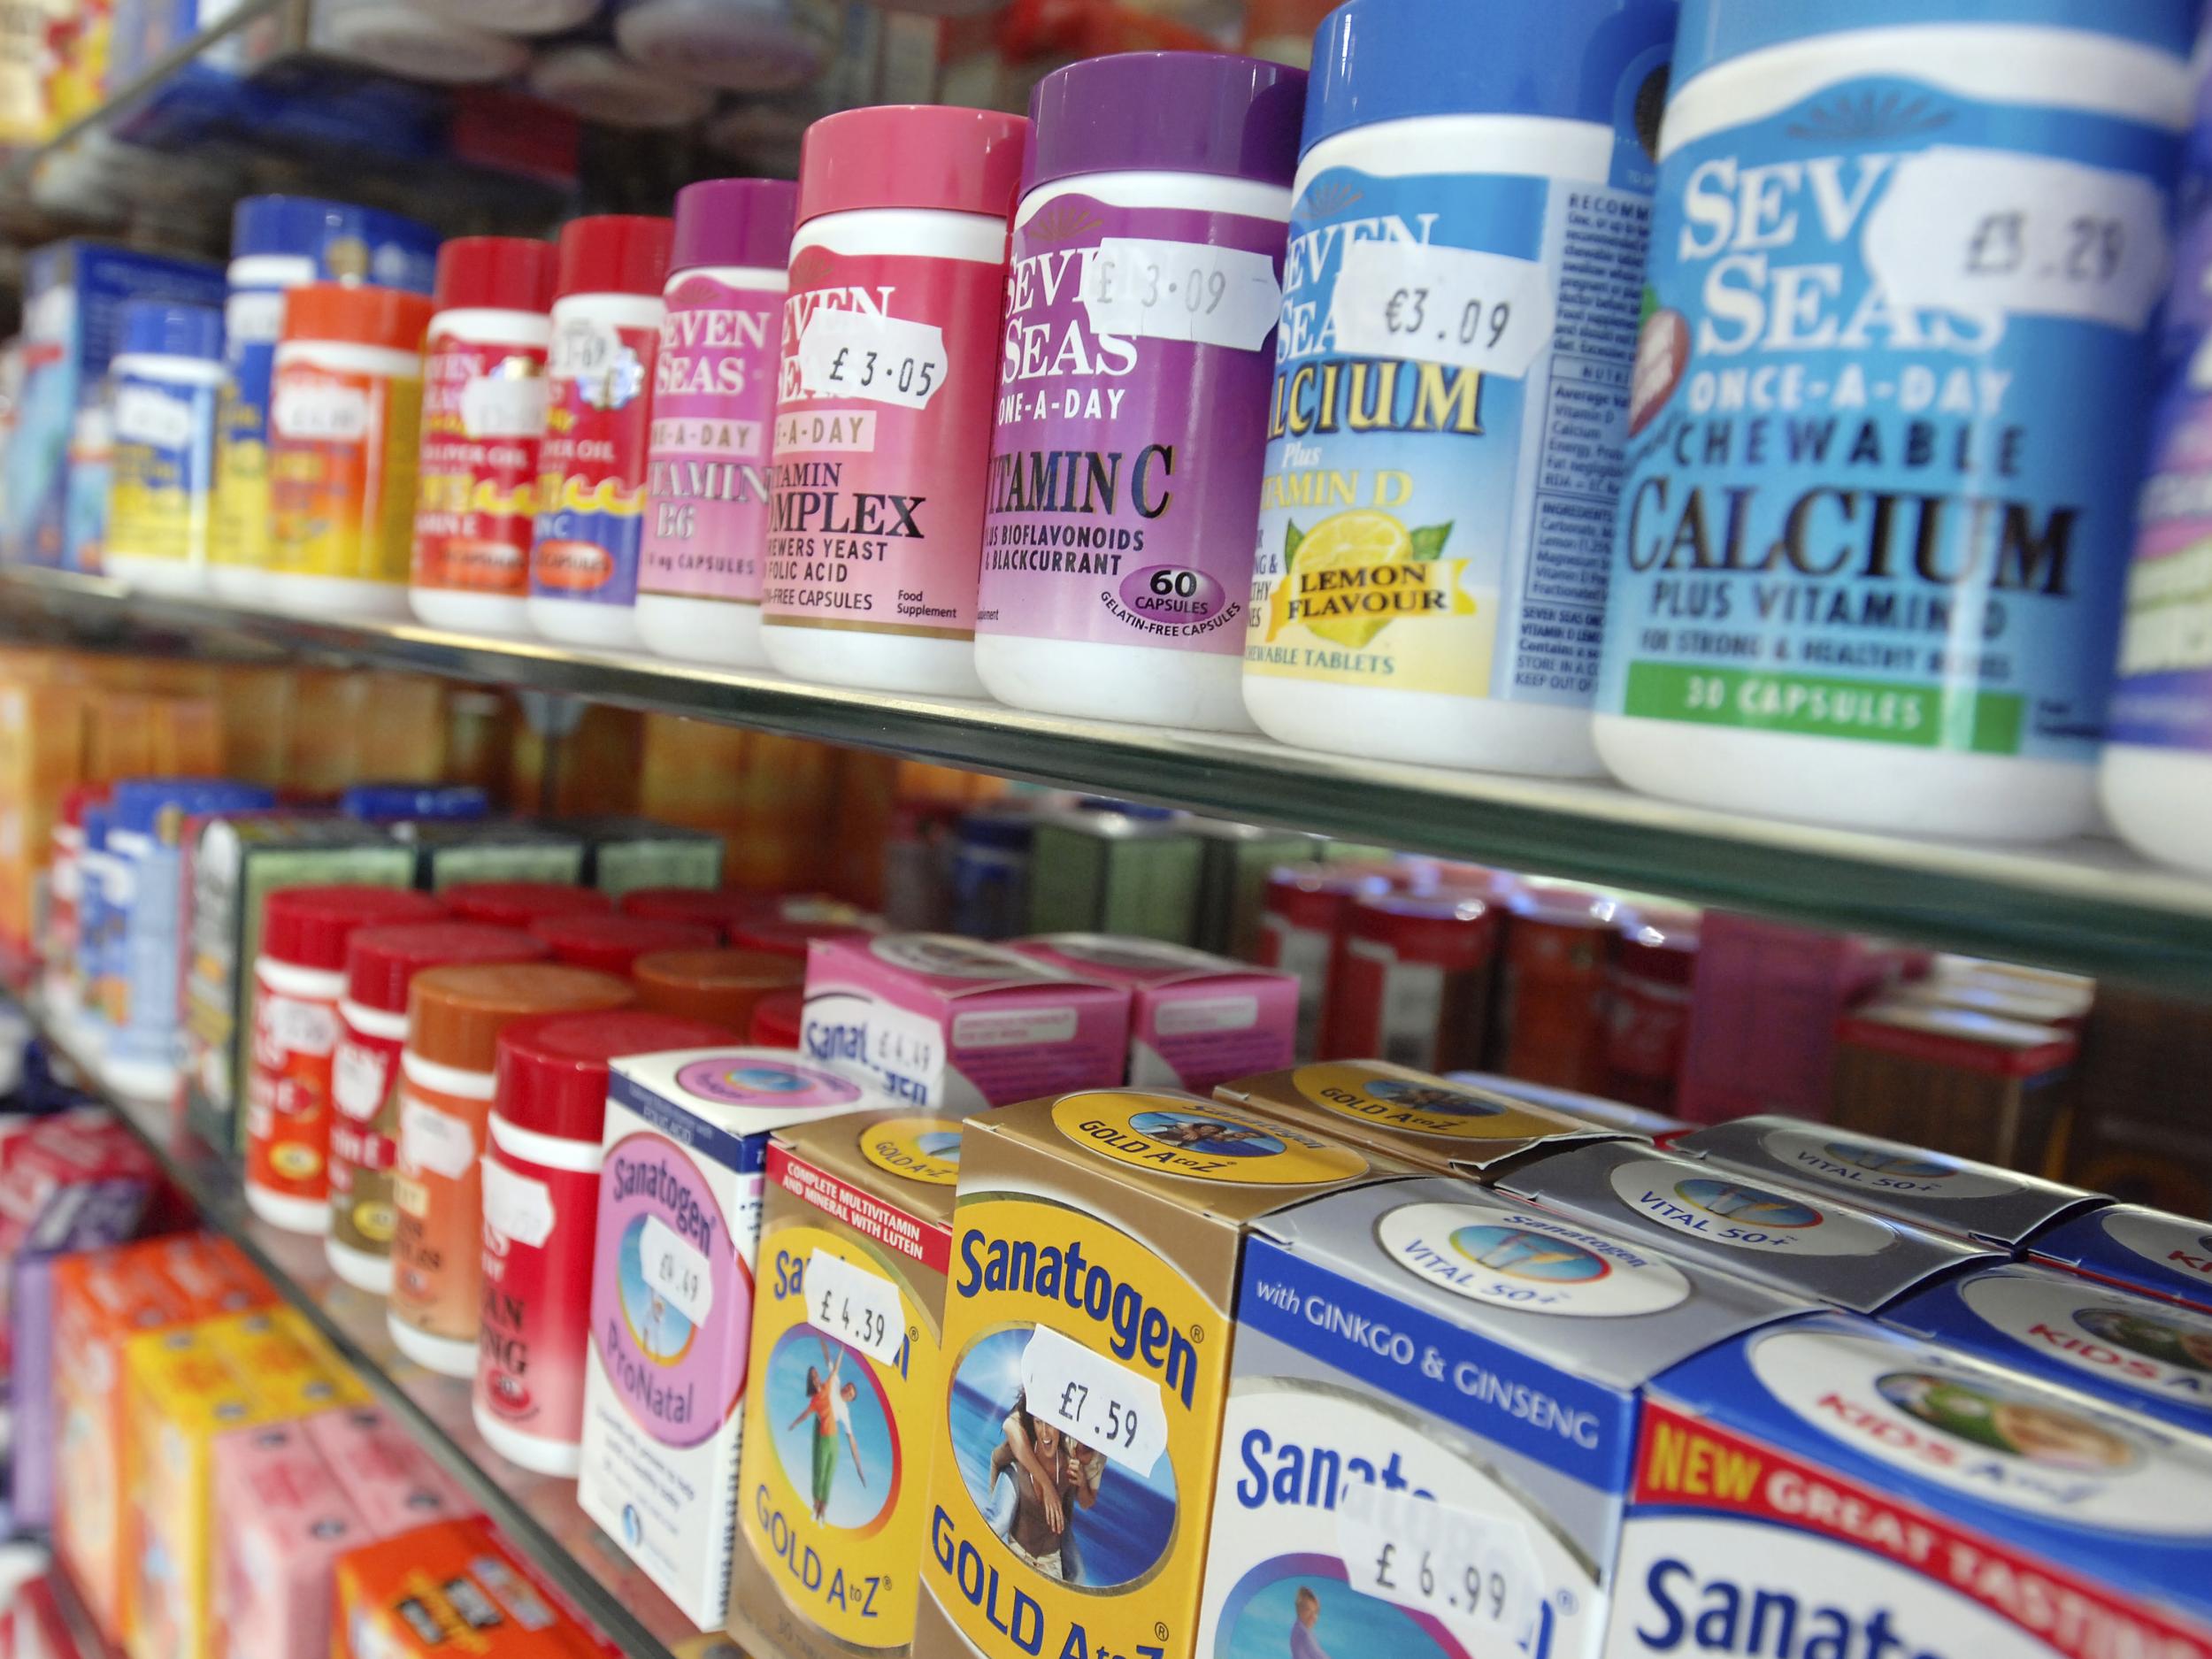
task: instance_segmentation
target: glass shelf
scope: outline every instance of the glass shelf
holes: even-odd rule
[[[1773,918],[2138,981],[2175,993],[2212,996],[2212,883],[2150,865],[2108,840],[2021,849],[1941,842],[1752,818],[1641,797],[1611,785],[1453,772],[1295,750],[1262,738],[1198,733],[1027,714],[986,703],[810,686],[766,672],[727,672],[384,623],[354,625],[277,617],[211,602],[134,597],[111,580],[21,568],[0,572],[0,621],[36,637],[191,657],[317,662],[411,670],[695,718],[1253,822],[1661,894]]]
[[[66,1033],[38,1016],[39,1027],[90,1092],[101,1095],[150,1148],[176,1186],[190,1199],[206,1227],[234,1240],[279,1292],[326,1337],[380,1402],[467,1491],[491,1520],[593,1625],[633,1659],[702,1659],[722,1645],[701,1633],[576,1504],[574,1482],[522,1471],[491,1451],[473,1427],[468,1383],[430,1373],[399,1354],[389,1339],[383,1301],[338,1281],[327,1265],[320,1240],[271,1228],[251,1214],[243,1199],[237,1168],[172,1123],[169,1107],[110,1094],[95,1085],[87,1068],[72,1056]]]

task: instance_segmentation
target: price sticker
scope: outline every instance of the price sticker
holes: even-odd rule
[[[1019,1371],[1031,1414],[1048,1422],[1081,1447],[1102,1453],[1110,1461],[1148,1477],[1168,1444],[1166,1416],[1158,1381],[1087,1348],[1048,1327],[1038,1326],[1024,1350]]]
[[[949,367],[941,328],[934,325],[856,311],[818,310],[807,322],[795,352],[803,397],[849,397],[915,410],[924,409],[944,383]]]
[[[1865,265],[1893,306],[1939,308],[1970,314],[2035,315],[2101,323],[2132,331],[2144,327],[2164,290],[2170,254],[2160,189],[2137,174],[2041,157],[1939,145],[1902,162],[1865,226],[1862,246]]]
[[[464,435],[475,440],[523,439],[534,441],[544,431],[549,396],[549,378],[534,372],[521,375],[496,373],[472,376],[464,387],[459,397],[459,411]]]
[[[1332,304],[1339,353],[1444,363],[1516,379],[1525,377],[1555,333],[1555,310],[1545,267],[1536,261],[1448,246],[1365,241],[1351,242],[1344,251]]]
[[[905,1337],[904,1316],[897,1287],[891,1280],[869,1269],[817,1247],[809,1256],[803,1280],[809,1310],[808,1321],[815,1328],[846,1343],[882,1364],[895,1364]]]
[[[489,1158],[483,1164],[482,1211],[487,1228],[509,1240],[533,1248],[541,1248],[551,1235],[557,1215],[548,1184],[520,1174]]]
[[[1086,265],[1081,297],[1091,328],[1096,333],[1183,341],[1248,350],[1259,349],[1279,319],[1282,296],[1271,257],[1256,251],[1174,240],[1106,237]]]
[[[1432,1615],[1456,1632],[1519,1645],[1528,1639],[1545,1593],[1541,1568],[1522,1525],[1505,1518],[1479,1514],[1411,1493],[1347,1479],[1336,1504],[1338,1547],[1351,1587],[1406,1608]]]
[[[465,1120],[405,1095],[401,1102],[399,1142],[401,1157],[411,1167],[450,1179],[462,1179],[480,1155],[470,1125]]]
[[[113,432],[117,440],[172,449],[182,448],[191,442],[196,423],[191,403],[149,387],[126,382],[117,389],[114,399]]]
[[[696,1326],[703,1324],[712,1306],[711,1265],[707,1256],[656,1215],[648,1214],[640,1236],[641,1273],[649,1290]]]

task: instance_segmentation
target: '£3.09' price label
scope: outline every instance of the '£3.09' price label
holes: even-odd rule
[[[904,1317],[898,1289],[890,1279],[818,1247],[810,1256],[803,1275],[809,1324],[883,1364],[895,1364],[905,1338]]]
[[[1108,1460],[1148,1477],[1167,1444],[1167,1423],[1158,1381],[1087,1348],[1048,1327],[1038,1326],[1025,1348],[1019,1371],[1031,1415],[1045,1419],[1080,1448],[1102,1454]]]
[[[1510,1520],[1478,1514],[1405,1491],[1348,1479],[1338,1498],[1338,1546],[1351,1586],[1358,1591],[1437,1617],[1449,1628],[1469,1637],[1471,1651],[1485,1638],[1517,1644],[1526,1640],[1545,1594],[1541,1567],[1522,1527]]]

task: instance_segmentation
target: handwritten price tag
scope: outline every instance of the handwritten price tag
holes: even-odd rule
[[[2170,254],[2159,190],[2141,176],[2040,157],[1939,145],[1901,163],[1881,202],[1869,216],[1862,243],[1864,262],[1893,305],[1947,309],[1969,313],[2038,315],[2103,323],[2132,331],[2144,327],[2164,290]]]
[[[897,1288],[888,1279],[865,1267],[817,1248],[809,1257],[803,1278],[810,1325],[884,1364],[895,1364],[905,1337],[904,1317]]]
[[[803,396],[809,397],[848,397],[916,410],[925,408],[945,380],[949,367],[941,328],[934,325],[854,311],[819,310],[808,320],[795,352]]]
[[[1162,338],[1244,349],[1258,349],[1279,319],[1282,296],[1270,257],[1258,252],[1173,240],[1107,237],[1087,265],[1081,297],[1093,331],[1125,336]]]
[[[1148,1477],[1167,1445],[1166,1415],[1157,1381],[1094,1353],[1049,1328],[1039,1326],[1024,1350],[1020,1370],[1030,1410],[1081,1445],[1103,1454],[1110,1461]]]
[[[462,1179],[480,1155],[469,1125],[462,1119],[408,1096],[402,1099],[399,1144],[401,1159],[413,1167],[450,1179]]]
[[[1435,1617],[1456,1632],[1519,1644],[1530,1632],[1545,1593],[1541,1567],[1521,1526],[1507,1519],[1479,1514],[1402,1491],[1348,1479],[1340,1493],[1337,1512],[1339,1549],[1352,1588]]]
[[[483,1164],[482,1213],[488,1228],[511,1241],[532,1248],[541,1248],[552,1233],[557,1216],[549,1187],[543,1182],[520,1174],[488,1158]]]
[[[1356,241],[1345,249],[1333,303],[1339,353],[1444,363],[1516,379],[1525,377],[1555,332],[1555,310],[1544,266],[1534,261],[1453,247]]]
[[[640,1239],[641,1272],[649,1289],[695,1325],[703,1325],[712,1306],[711,1266],[707,1256],[655,1215],[648,1215]]]

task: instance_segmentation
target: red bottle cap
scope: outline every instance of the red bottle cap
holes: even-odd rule
[[[1471,893],[1364,895],[1354,900],[1347,930],[1350,937],[1387,944],[1403,957],[1458,968],[1478,966],[1494,953],[1500,926],[1498,916],[1483,899]]]
[[[799,1045],[803,1018],[803,994],[799,988],[769,994],[755,1006],[747,1039],[752,1046],[796,1050]]]
[[[712,927],[724,935],[739,922],[749,920],[768,912],[778,901],[770,896],[724,889],[657,887],[632,890],[622,897],[619,907],[625,914],[656,920],[691,923]]]
[[[614,914],[549,916],[531,924],[530,932],[549,944],[557,961],[617,974],[627,974],[637,956],[651,952],[711,948],[718,942],[717,932],[705,926]]]
[[[846,111],[816,121],[804,134],[801,156],[797,223],[823,215],[856,209],[897,208],[950,211],[1010,219],[1017,199],[1031,126],[1022,116],[998,111],[938,105],[883,105]]]
[[[864,940],[873,936],[879,929],[836,920],[790,920],[772,917],[737,923],[731,928],[730,943],[734,947],[803,959],[814,941]]]
[[[425,921],[444,918],[446,909],[432,895],[407,889],[334,885],[280,889],[268,894],[265,907],[260,953],[289,965],[333,972],[346,967],[348,941],[357,929],[375,924]]]
[[[544,1134],[597,1144],[603,1127],[610,1060],[617,1057],[679,1049],[734,1045],[738,1039],[720,1026],[643,1010],[626,1010],[604,1012],[550,1014],[523,1018],[507,1025],[498,1035],[493,1114],[516,1127]]]
[[[572,219],[562,227],[558,245],[557,297],[585,294],[621,293],[661,297],[666,281],[673,228],[670,219],[639,215],[602,215]]]
[[[364,345],[419,353],[426,330],[436,307],[428,296],[372,286],[318,283],[293,288],[286,295],[280,338],[286,342],[308,341]]]
[[[457,883],[442,890],[440,896],[456,918],[522,929],[544,917],[581,913],[607,913],[612,902],[603,893],[570,885],[526,881]]]
[[[393,1013],[405,1012],[408,988],[416,972],[449,964],[535,961],[549,956],[549,947],[524,931],[475,923],[445,921],[363,927],[351,935],[347,947],[348,999],[365,1008]]]
[[[437,311],[469,308],[508,310],[542,314],[549,311],[553,295],[556,263],[553,245],[539,239],[500,236],[475,236],[450,239],[441,245],[436,261],[434,303]]]
[[[1277,866],[1271,872],[1264,889],[1263,908],[1282,917],[1294,927],[1331,933],[1340,926],[1351,902],[1358,897],[1379,895],[1393,890],[1390,877],[1369,865],[1303,863]]]

